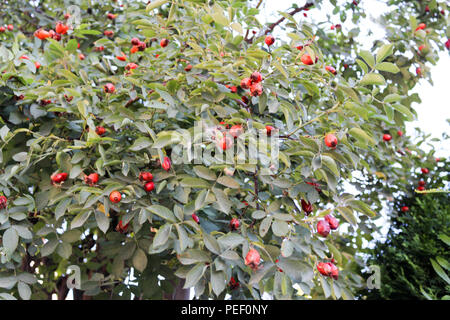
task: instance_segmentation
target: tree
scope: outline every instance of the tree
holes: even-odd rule
[[[392,222],[385,241],[377,243],[367,263],[379,265],[381,269],[381,290],[361,290],[362,297],[369,299],[434,299],[449,298],[450,284],[445,270],[449,270],[448,262],[450,258],[448,251],[449,240],[448,236],[449,232],[450,201],[449,194],[444,192],[419,194],[411,192],[408,196],[396,198],[392,215]],[[424,178],[422,174],[410,178],[410,189],[425,182],[428,190],[438,189],[442,191],[448,185],[449,161],[442,161],[431,174],[431,178]]]
[[[2,298],[66,299],[69,265],[81,267],[81,289],[74,291],[74,299],[143,299],[178,298],[186,294],[181,289],[194,288],[196,297],[259,299],[265,291],[278,299],[333,298],[350,299],[363,282],[356,259],[362,237],[370,239],[377,210],[381,203],[378,198],[356,197],[344,192],[343,183],[351,179],[356,170],[369,180],[385,166],[384,175],[397,182],[394,163],[410,161],[396,156],[393,145],[414,148],[408,137],[383,143],[383,134],[395,132],[416,115],[411,104],[419,98],[408,93],[420,79],[410,66],[421,65],[420,77],[428,77],[426,63],[436,62],[438,50],[444,49],[448,21],[438,11],[447,9],[445,3],[432,2],[425,15],[423,5],[404,1],[389,1],[394,10],[383,16],[388,33],[386,39],[375,42],[371,51],[361,50],[357,29],[346,31],[344,22],[349,15],[355,23],[366,14],[357,1],[341,3],[330,1],[342,25],[329,30],[294,18],[301,12],[312,15],[322,1],[308,2],[281,15],[279,20],[264,26],[256,18],[260,4],[241,0],[209,1],[153,1],[145,6],[139,1],[71,6],[64,1],[39,1],[35,4],[25,1],[4,2],[0,22],[15,27],[1,32],[0,129],[0,192],[5,196],[0,214],[2,245],[0,285]],[[227,163],[210,161],[179,163],[183,148],[193,145],[212,155],[228,152],[237,145],[246,146]],[[332,213],[348,231],[333,231],[324,238],[317,233],[317,223]],[[213,125],[208,140],[198,143],[193,135],[200,119]],[[255,152],[249,148],[256,134],[275,143]],[[264,40],[276,27],[284,30],[288,39]],[[239,155],[259,155],[258,164],[238,163]],[[279,147],[279,168],[263,163]]]

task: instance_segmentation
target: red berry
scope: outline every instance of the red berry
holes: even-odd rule
[[[409,211],[409,207],[407,206],[402,206],[401,210],[402,212],[406,212]]]
[[[330,215],[327,215],[324,217],[326,221],[327,221],[329,225],[331,230],[335,230],[337,229],[339,225],[339,221],[334,217]]]
[[[415,31],[422,30],[426,28],[426,24],[424,23],[420,23],[416,29],[415,30]]]
[[[95,131],[97,135],[101,136],[105,134],[106,133],[106,129],[105,128],[101,126],[97,126]]]
[[[122,197],[120,192],[118,191],[113,191],[111,192],[109,197],[111,202],[116,203],[120,202]]]
[[[250,103],[249,102],[248,98],[246,96],[242,96],[241,98],[242,102],[244,102],[246,104]]]
[[[257,83],[252,83],[252,85],[250,87],[250,92],[251,96],[260,96],[262,94],[263,90],[262,84],[259,82],[255,82]]]
[[[6,31],[6,28],[2,26],[0,28],[0,33],[2,33]]]
[[[260,72],[256,71],[252,73],[250,77],[252,82],[257,83],[262,81],[262,76]]]
[[[272,35],[268,35],[267,37],[266,35],[265,42],[267,46],[269,46],[273,45],[275,41],[275,39]]]
[[[125,67],[126,70],[133,70],[137,68],[138,66],[137,64],[133,63],[128,63]]]
[[[426,189],[424,188],[426,187],[420,186],[416,189],[420,191],[424,191]]]
[[[252,83],[252,80],[249,78],[243,78],[241,81],[240,85],[242,89],[249,89]]]
[[[429,12],[430,10],[429,6],[427,5],[426,4],[425,11],[425,12]]]
[[[189,64],[183,69],[188,72],[192,70],[193,66],[190,64]]]
[[[135,37],[131,39],[131,44],[134,45],[138,45],[140,42],[141,41],[137,38]]]
[[[141,172],[139,176],[139,180],[144,181],[151,181],[153,180],[153,176],[152,173],[148,172]]]
[[[198,216],[194,213],[191,215],[194,221],[198,224],[200,224],[200,222]]]
[[[324,220],[322,220],[317,223],[317,231],[321,236],[326,237],[327,237],[330,232],[330,226],[328,222]]]
[[[325,145],[330,148],[336,148],[338,141],[335,135],[333,134],[327,134],[324,139]]]
[[[258,251],[253,248],[251,248],[248,252],[245,258],[245,265],[249,266],[251,269],[256,270],[258,267],[260,263],[260,255]]]
[[[5,209],[7,206],[7,198],[4,196],[0,196],[0,209]]]
[[[423,45],[420,45],[418,49],[420,50],[418,51],[423,51],[426,47],[426,46],[422,44]]]
[[[55,29],[56,33],[61,34],[65,34],[69,30],[69,26],[64,24],[60,22],[59,21],[56,25]]]
[[[107,83],[104,87],[105,94],[106,93],[114,93],[115,91],[115,86],[111,83]]]
[[[272,126],[266,126],[265,129],[266,127],[266,132],[267,136],[271,136],[273,130],[274,130],[276,129]]]
[[[230,135],[234,138],[238,138],[244,131],[242,127],[242,125],[238,124],[240,125],[233,125],[229,130]]]
[[[330,268],[330,272],[329,277],[330,275],[333,279],[337,280],[338,278],[339,271],[338,269],[333,263],[329,262],[328,264]]]
[[[301,199],[301,205],[303,210],[305,211],[306,215],[308,215],[313,211],[313,207],[311,203],[308,201],[303,200],[305,199]]]
[[[397,131],[398,136],[402,136],[403,134],[404,133],[400,130]]]
[[[326,66],[325,69],[330,72],[334,75],[338,74],[337,73],[336,69],[334,67],[330,66]]]
[[[82,60],[86,59],[85,58],[85,55],[80,53],[79,55],[79,59]]]
[[[449,50],[450,50],[450,39],[448,39],[445,43],[445,47]]]
[[[426,184],[424,180],[420,180],[418,183],[419,186],[425,186],[425,184]]]
[[[231,92],[233,93],[237,93],[237,87],[235,86],[231,86],[230,89]]]
[[[303,51],[304,46],[303,48],[303,45],[300,45],[295,48],[301,51],[302,49]]]
[[[123,51],[121,56],[116,56],[117,59],[121,61],[126,61],[127,58],[125,54],[124,55]]]
[[[34,32],[34,36],[40,39],[41,40],[43,40],[52,36],[48,31],[41,29],[39,29]]]
[[[392,138],[393,137],[389,134],[384,134],[383,136],[383,140],[387,142],[391,140]]]
[[[230,226],[231,230],[236,230],[238,229],[240,225],[240,221],[236,218],[232,218],[232,220],[230,222]]]
[[[144,186],[145,191],[150,192],[153,190],[154,190],[154,182],[147,182]]]
[[[110,30],[105,30],[104,33],[105,36],[109,37],[113,37],[114,35],[114,31]]]
[[[138,50],[139,52],[139,49],[137,45],[135,45],[133,46],[132,47],[130,50],[130,54],[131,52],[132,54],[137,52]]]
[[[317,269],[321,275],[328,276],[331,274],[331,267],[328,263],[320,262],[317,265]]]
[[[421,168],[421,172],[424,174],[428,174],[429,173],[429,169],[427,168]]]
[[[125,225],[123,225],[123,223],[121,219],[116,227],[116,231],[121,232],[119,233],[123,233],[126,232],[129,225],[129,223],[128,223]]]
[[[144,51],[146,48],[146,43],[144,42],[139,42],[138,46],[137,44],[138,51]]]
[[[98,181],[99,179],[99,175],[97,173],[93,173],[89,175],[86,175],[84,178],[85,183],[91,186],[95,185]]]
[[[222,149],[222,150],[226,150],[232,147],[233,145],[233,141],[229,136],[225,135],[218,141],[218,147]]]
[[[7,28],[9,31],[13,31],[14,27],[12,24],[8,24],[7,27]]]
[[[162,166],[162,167],[165,171],[169,171],[171,167],[171,162],[170,158],[166,157],[165,157],[161,166]]]
[[[314,64],[314,63],[311,57],[308,53],[304,53],[306,54],[302,55],[301,59],[302,63],[307,64],[305,65],[310,65]]]
[[[113,20],[117,17],[117,14],[108,13],[107,16],[108,19]]]
[[[169,41],[169,40],[164,38],[164,40],[163,38],[160,42],[160,46],[164,48],[165,47],[168,45]]]
[[[40,63],[36,61],[35,64],[36,69],[38,70],[41,66],[41,64]]]

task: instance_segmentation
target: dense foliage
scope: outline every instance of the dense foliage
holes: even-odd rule
[[[430,78],[427,65],[436,62],[438,50],[444,50],[449,31],[448,10],[444,1],[430,1],[428,11],[421,1],[388,1],[392,9],[382,19],[387,31],[386,38],[375,42],[371,51],[361,50],[358,28],[347,30],[345,22],[349,16],[355,24],[365,16],[363,2],[331,1],[334,22],[310,23],[298,12],[313,16],[323,1],[308,2],[280,15],[280,20],[263,26],[256,18],[261,2],[238,0],[207,1],[195,0],[152,1],[148,5],[138,1],[2,1],[0,17],[0,74],[0,174],[2,254],[0,264],[0,297],[7,299],[66,299],[67,268],[73,264],[81,268],[81,288],[74,291],[74,298],[117,299],[145,299],[172,298],[181,288],[194,288],[196,297],[258,299],[266,292],[278,299],[335,298],[352,299],[356,288],[363,286],[366,280],[359,275],[361,266],[355,256],[377,228],[373,222],[383,200],[376,191],[380,182],[396,189],[402,177],[396,163],[414,170],[416,163],[408,154],[421,155],[422,151],[397,131],[416,115],[411,103],[421,101],[409,92],[422,77]],[[217,127],[209,139],[196,145],[204,152],[217,153],[241,142],[248,147],[253,128],[263,135],[274,135],[279,143],[279,168],[237,162],[237,154],[231,163],[214,163],[205,158],[201,163],[179,163],[181,147],[195,145],[194,126],[201,119]],[[316,225],[331,213],[342,225],[325,237],[318,234]],[[226,126],[241,125],[243,141],[223,138]],[[343,191],[343,182],[351,182],[362,191],[357,197]],[[271,44],[265,36],[279,27],[285,36]],[[268,159],[271,149],[263,153],[246,149],[243,153]],[[261,73],[252,77],[250,91],[240,82],[257,71]],[[316,270],[320,262],[334,264],[330,271]],[[324,141],[325,134],[335,134],[337,146]],[[427,158],[421,166],[433,167],[435,159]],[[152,172],[152,178],[146,177],[141,172]],[[356,171],[363,179],[353,180]]]
[[[450,242],[450,193],[440,193],[420,194],[411,192],[409,196],[396,198],[391,220],[392,223],[385,241],[376,243],[371,258],[367,260],[369,264],[379,265],[381,269],[381,289],[362,292],[362,296],[368,299],[433,299],[450,298],[450,280],[448,276],[450,256],[449,250]],[[439,163],[429,179],[420,175],[411,176],[411,189],[420,181],[424,181],[429,189],[446,190],[449,184],[450,161]]]

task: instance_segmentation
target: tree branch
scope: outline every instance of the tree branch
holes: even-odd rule
[[[266,35],[272,32],[274,28],[282,23],[286,18],[283,16],[278,20],[270,25],[269,26],[264,33],[264,35]],[[290,12],[287,13],[292,16],[299,12],[309,9],[309,8],[315,4],[312,3],[306,3],[304,6],[296,8]],[[251,37],[253,38],[247,39],[247,38],[244,40],[248,43],[252,43],[253,42],[254,36]]]

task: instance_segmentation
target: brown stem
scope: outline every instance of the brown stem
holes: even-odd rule
[[[274,28],[282,23],[286,18],[283,16],[278,20],[270,25],[266,30],[264,33],[266,35],[272,32]],[[299,12],[303,11],[310,8],[312,5],[313,7],[313,3],[306,3],[304,6],[296,8],[290,12],[287,13],[292,16]],[[252,36],[252,38],[244,40],[248,43],[252,43],[254,38],[254,36]]]

